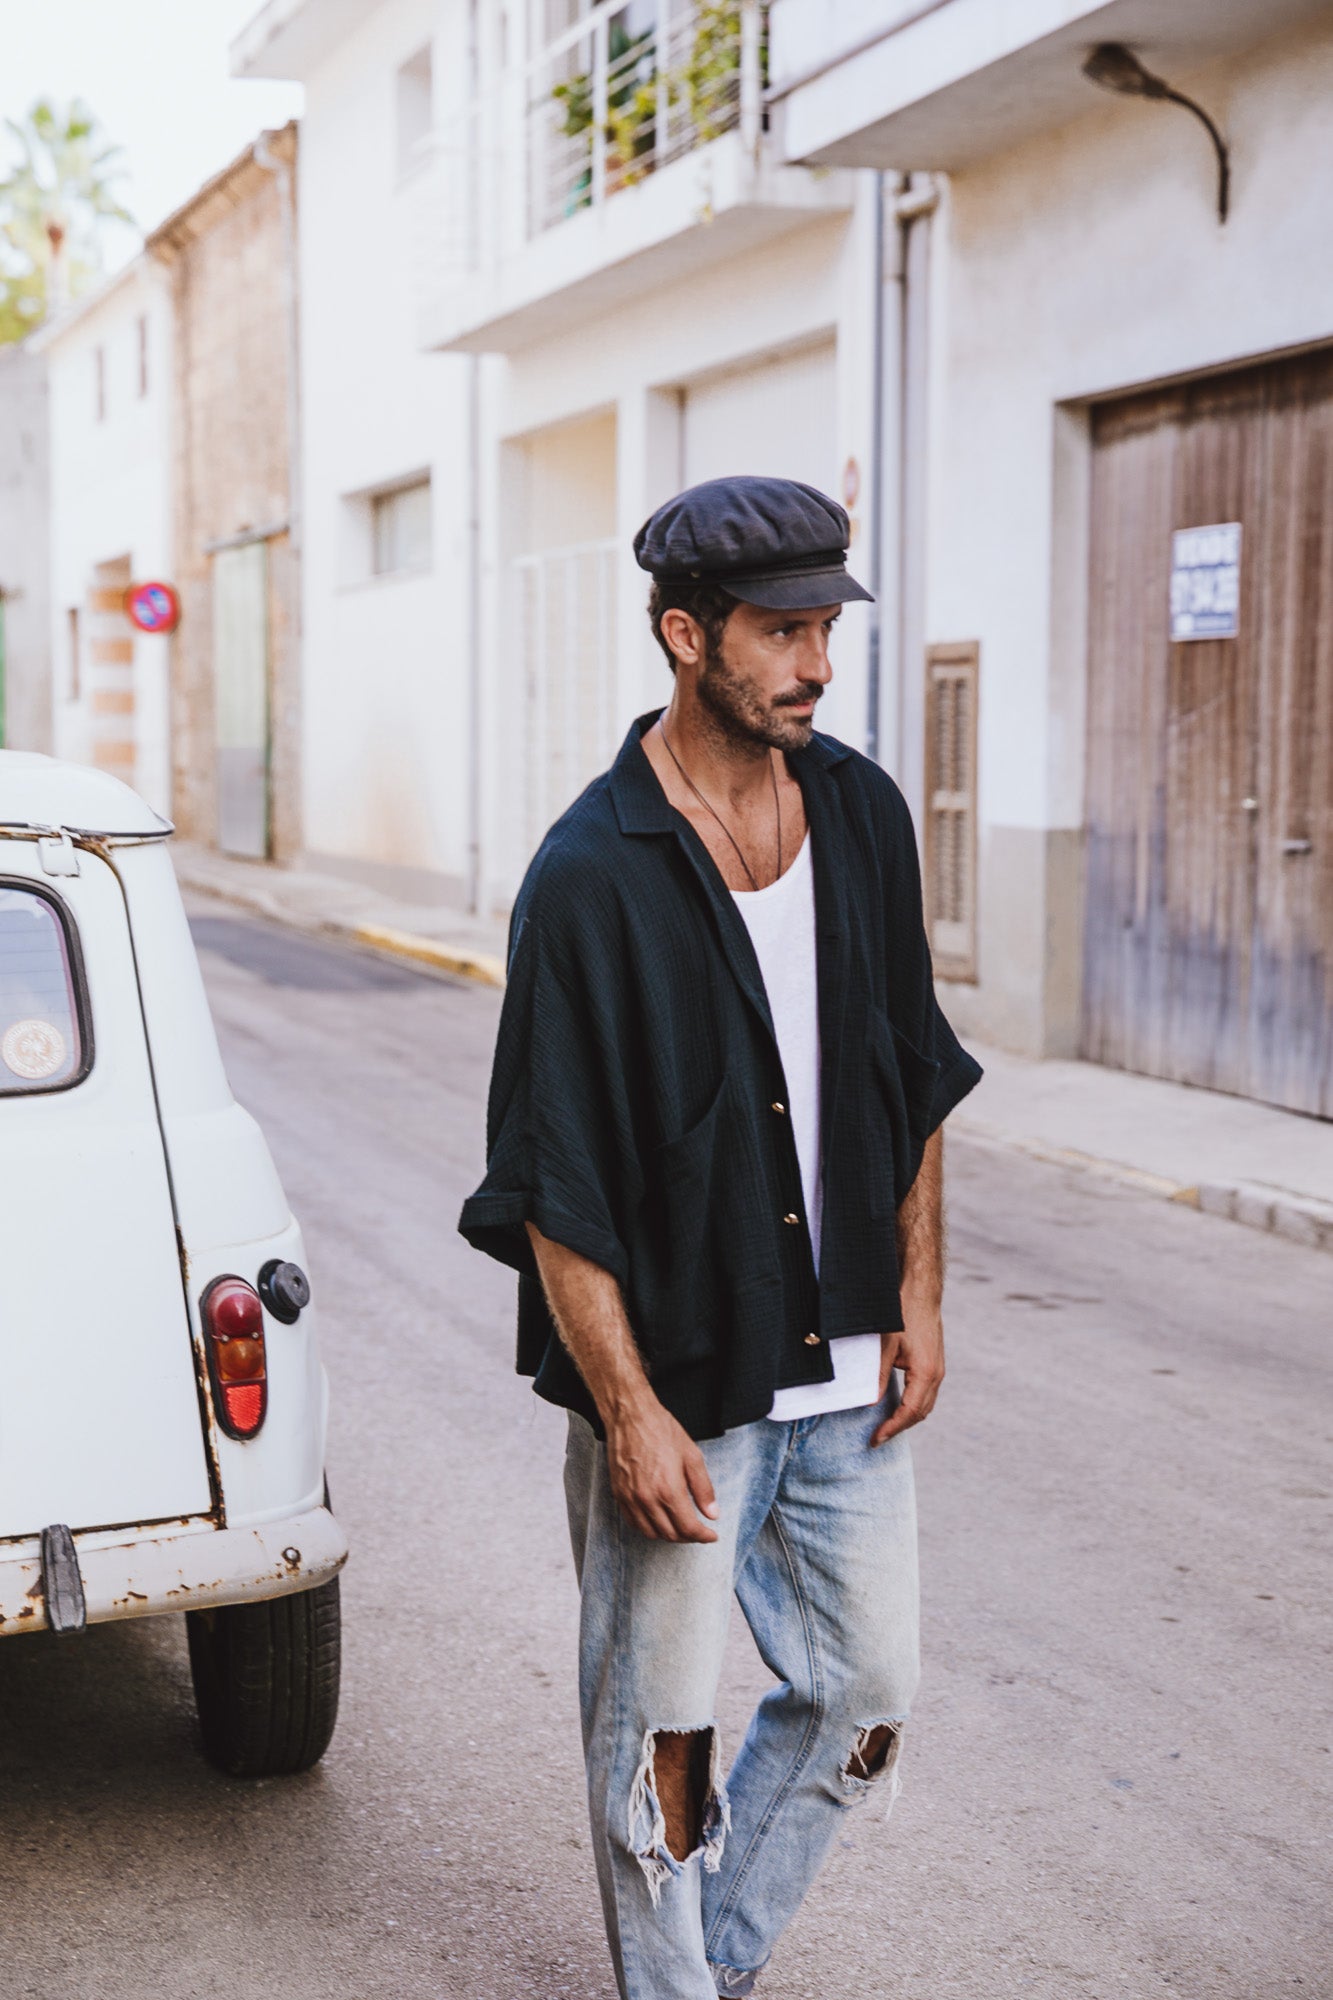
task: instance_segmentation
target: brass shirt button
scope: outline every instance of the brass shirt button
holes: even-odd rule
[[[821,1338],[818,1334],[811,1332],[804,1337],[805,1344],[813,1346],[821,1344]]]
[[[774,1101],[769,1108],[777,1115],[785,1115],[786,1109],[785,1105],[780,1102]]]
[[[782,1218],[785,1224],[795,1226],[799,1226],[800,1222],[800,1216],[794,1213],[788,1213]]]

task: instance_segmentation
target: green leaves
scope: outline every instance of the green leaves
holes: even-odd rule
[[[617,16],[609,26],[606,138],[608,191],[630,185],[652,171],[664,149],[665,134],[658,133],[659,118],[681,108],[693,143],[708,142],[736,122],[741,54],[741,8],[738,0],[705,0],[695,9],[693,34],[683,60],[659,69],[656,31],[650,28],[631,37]],[[595,117],[594,79],[584,71],[553,86],[551,96],[565,111],[557,131],[568,139],[584,139],[590,158]],[[580,205],[586,205],[591,195],[585,178]]]

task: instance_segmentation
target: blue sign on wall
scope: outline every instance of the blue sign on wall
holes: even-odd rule
[[[1170,596],[1171,642],[1237,637],[1239,622],[1241,523],[1234,522],[1181,529],[1173,533]]]

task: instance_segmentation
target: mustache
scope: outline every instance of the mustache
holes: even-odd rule
[[[797,691],[784,696],[776,697],[773,705],[779,707],[805,705],[811,702],[817,702],[823,698],[824,689],[821,683],[805,684]]]

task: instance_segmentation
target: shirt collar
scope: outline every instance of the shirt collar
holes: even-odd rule
[[[630,727],[609,775],[609,785],[621,832],[626,835],[669,833],[676,831],[676,815],[642,747],[642,738],[664,710],[658,708],[637,718]],[[836,766],[851,754],[849,748],[837,740],[816,732],[803,750],[791,754],[792,765],[806,771],[822,771]]]

